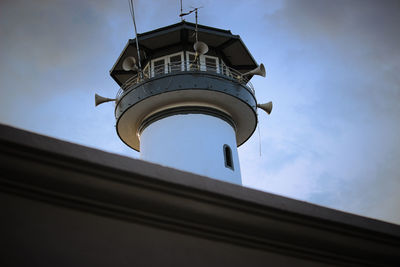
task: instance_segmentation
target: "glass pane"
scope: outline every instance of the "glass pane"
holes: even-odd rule
[[[194,62],[195,58],[195,55],[193,54],[189,54],[189,62],[188,69],[191,70],[196,70],[197,68],[197,63]]]
[[[172,72],[177,71],[181,71],[181,61],[182,63],[181,55],[178,55],[170,57],[170,71]]]
[[[214,58],[210,58],[206,57],[205,59],[206,65],[206,69],[207,71],[216,72],[217,70],[217,66],[216,59]]]
[[[158,60],[154,61],[154,76],[161,75],[159,74],[164,74],[165,72],[165,60],[163,59]]]

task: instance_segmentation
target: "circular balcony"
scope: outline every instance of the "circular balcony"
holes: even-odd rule
[[[180,62],[179,64],[170,64],[166,67],[149,69],[143,73],[132,77],[122,86],[117,95],[115,114],[117,121],[117,132],[121,139],[129,146],[138,151],[140,150],[140,135],[139,130],[144,120],[155,114],[172,108],[183,107],[205,107],[223,112],[233,119],[236,136],[238,146],[245,142],[253,133],[257,124],[256,103],[253,87],[241,73],[225,66],[206,65]]]
[[[130,90],[135,88],[137,84],[153,78],[163,76],[169,74],[175,74],[181,72],[197,72],[210,74],[214,74],[242,85],[254,95],[255,95],[255,91],[253,86],[249,80],[238,71],[234,69],[221,64],[217,67],[216,65],[201,64],[197,62],[182,62],[178,63],[172,64],[167,64],[167,67],[163,66],[158,66],[143,72],[143,75],[135,74],[122,85],[117,94],[116,98],[118,103],[120,98]]]

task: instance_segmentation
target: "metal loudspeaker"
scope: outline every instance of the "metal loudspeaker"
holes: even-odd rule
[[[194,51],[199,55],[203,55],[207,53],[208,51],[208,45],[206,43],[199,41],[198,41],[194,44],[193,48],[194,46]]]
[[[126,58],[125,58],[122,64],[122,66],[123,70],[127,71],[131,71],[132,70],[136,71],[138,68],[136,64],[136,59],[133,57],[128,57]]]
[[[117,99],[113,99],[100,96],[97,94],[95,94],[95,106],[99,106],[97,105],[107,102],[114,101]]]
[[[263,110],[268,114],[270,114],[272,110],[273,106],[272,102],[267,102],[269,103],[261,104],[257,104],[257,107],[262,109]]]
[[[266,73],[264,65],[261,63],[257,68],[242,75],[242,76],[251,75],[258,75],[264,77],[266,76]]]

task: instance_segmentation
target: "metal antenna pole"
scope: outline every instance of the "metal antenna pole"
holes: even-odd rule
[[[130,3],[131,13],[133,21],[135,33],[136,47],[137,47],[138,63],[140,79],[144,78],[143,77],[141,65],[141,60],[139,47],[137,31],[135,19],[134,10],[133,0],[130,0]]]
[[[183,14],[183,11],[182,0],[180,0],[180,14]],[[183,16],[181,16],[181,21],[184,21]]]
[[[195,12],[195,19],[196,23],[195,28],[195,34],[196,42],[198,42],[198,8],[194,8],[194,9],[186,13],[182,13],[182,8],[181,10],[181,14],[179,16],[182,18],[187,15],[192,14],[190,13]]]
[[[195,14],[196,26],[195,30],[196,36],[196,42],[198,42],[198,8],[195,8]]]

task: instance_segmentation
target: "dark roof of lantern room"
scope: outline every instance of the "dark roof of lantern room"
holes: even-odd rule
[[[227,65],[243,73],[251,70],[259,66],[241,39],[239,35],[234,35],[228,30],[219,29],[202,25],[198,25],[198,40],[204,42],[209,46],[210,50],[219,51],[221,57]],[[142,62],[148,60],[148,56],[160,50],[179,45],[187,46],[187,51],[193,51],[193,44],[195,41],[195,24],[184,21],[144,33],[138,34],[138,39],[141,52],[141,56]],[[111,76],[120,86],[128,78],[125,76],[130,76],[135,72],[129,71],[122,70],[122,63],[125,58],[129,56],[134,56],[137,60],[136,39],[130,39],[110,71]]]

